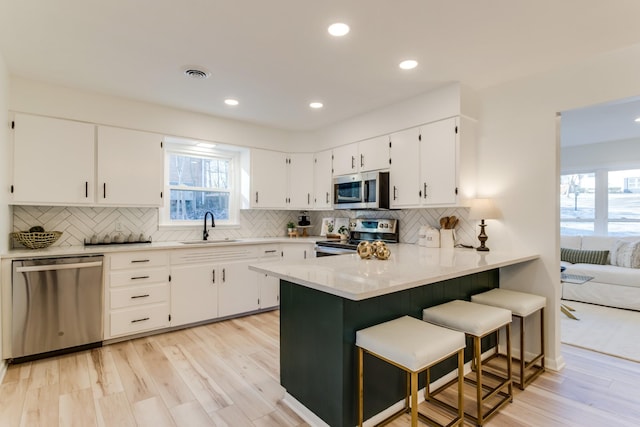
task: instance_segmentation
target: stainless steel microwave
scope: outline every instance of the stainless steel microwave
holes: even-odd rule
[[[333,209],[389,209],[389,172],[382,172],[376,171],[335,177],[333,181],[334,189],[334,194]]]

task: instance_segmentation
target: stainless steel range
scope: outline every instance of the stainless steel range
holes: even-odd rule
[[[354,218],[349,220],[349,239],[345,241],[329,240],[316,242],[315,250],[317,257],[356,253],[358,244],[362,241],[373,241],[380,240],[386,243],[399,243],[399,223],[397,219],[376,219]]]

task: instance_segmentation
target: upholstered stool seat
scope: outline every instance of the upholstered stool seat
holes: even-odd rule
[[[509,362],[506,377],[483,371],[481,339],[488,335],[499,331],[504,326],[506,330],[507,342],[507,357],[510,362],[511,354],[510,329],[512,318],[510,310],[459,300],[455,300],[441,305],[423,309],[423,320],[430,323],[450,328],[464,333],[473,340],[473,350],[472,363],[475,367],[475,379],[464,379],[476,386],[476,415],[465,412],[466,416],[474,420],[478,425],[482,425],[502,407],[513,400],[512,374]],[[449,404],[436,398],[437,394],[449,387],[451,382],[426,395],[429,400],[451,409]],[[484,383],[485,377],[491,377],[499,382],[495,387],[491,387]],[[498,400],[493,406],[485,410],[485,405],[491,399]]]
[[[492,290],[472,296],[471,301],[477,303],[507,309],[511,311],[513,316],[519,320],[520,335],[519,362],[519,381],[518,386],[522,390],[545,370],[544,363],[545,352],[544,339],[544,309],[546,306],[546,298],[538,295],[505,289],[492,289]],[[526,361],[525,343],[525,319],[538,311],[540,312],[540,352],[528,361]],[[497,345],[495,356],[504,356],[498,353]]]
[[[462,409],[463,389],[465,337],[462,333],[430,324],[408,316],[399,318],[363,329],[356,332],[356,345],[358,349],[358,370],[359,374],[358,387],[359,426],[363,425],[363,406],[364,402],[363,379],[363,356],[365,352],[404,370],[407,375],[407,389],[404,408],[386,419],[378,425],[384,424],[407,412],[411,412],[411,425],[416,427],[418,418],[426,419],[431,423],[439,424],[425,415],[418,413],[418,374],[426,370],[449,357],[457,354],[458,360],[458,399]],[[456,416],[448,425],[453,426],[464,424],[464,413],[460,408],[456,412]]]

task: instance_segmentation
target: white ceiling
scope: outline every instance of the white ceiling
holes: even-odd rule
[[[561,113],[561,146],[570,147],[589,144],[631,139],[640,139],[640,123],[634,120],[640,117],[640,98],[634,97],[613,102],[567,111]]]
[[[159,0],[0,0],[0,49],[12,74],[22,77],[291,130],[313,130],[413,96],[455,80],[479,89],[557,67],[589,56],[640,42],[637,20],[640,15],[640,0],[545,0],[525,1],[499,0]],[[182,75],[183,68],[189,65],[204,67],[213,73],[208,80],[189,80]],[[326,34],[328,25],[339,20],[350,24],[352,33],[339,40]],[[421,64],[412,71],[401,71],[396,65],[404,58],[414,58]],[[236,108],[223,105],[224,97],[236,97],[241,103]],[[307,108],[310,101],[321,100],[326,107],[318,111]]]

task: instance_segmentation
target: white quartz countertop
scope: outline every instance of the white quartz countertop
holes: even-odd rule
[[[6,259],[39,258],[46,257],[87,255],[137,251],[177,249],[195,249],[224,247],[242,245],[250,245],[276,243],[313,243],[320,240],[326,240],[326,237],[314,236],[307,237],[298,237],[294,238],[284,237],[243,238],[226,240],[224,239],[211,239],[208,243],[201,241],[194,241],[184,242],[176,241],[145,243],[118,244],[87,246],[53,246],[42,249],[16,248],[0,255],[0,258]]]
[[[392,293],[428,284],[537,259],[539,255],[532,253],[520,253],[495,251],[479,252],[474,249],[450,249],[428,248],[410,244],[389,245],[391,256],[388,260],[369,259],[363,260],[356,254],[352,254],[314,258],[300,261],[277,261],[250,265],[250,269],[314,289],[352,300],[360,300]]]

